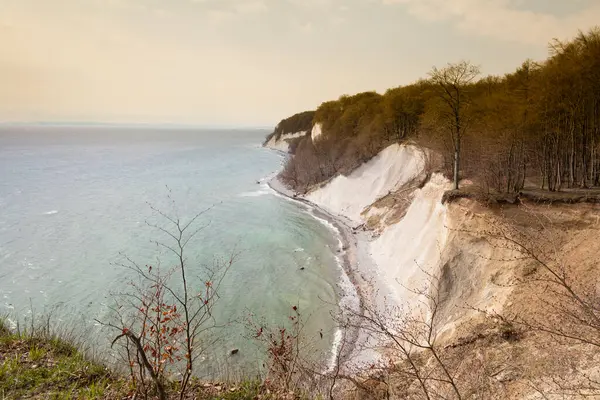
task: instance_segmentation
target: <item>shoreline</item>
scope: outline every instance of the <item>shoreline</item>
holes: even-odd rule
[[[278,174],[269,179],[267,183],[270,188],[278,194],[288,199],[309,207],[313,212],[313,217],[323,220],[335,229],[341,245],[336,255],[343,273],[352,286],[358,302],[357,309],[352,311],[359,315],[364,315],[366,301],[371,300],[367,295],[367,284],[372,284],[369,279],[364,276],[367,269],[376,265],[368,253],[368,239],[364,233],[355,231],[342,217],[334,215],[302,197],[298,196],[291,190],[285,187],[283,183],[279,181]],[[335,340],[343,340],[344,335],[339,338],[336,332],[332,349],[332,358],[327,367],[329,371],[335,369],[337,365],[336,361],[339,358],[342,369],[357,369],[351,365],[351,361],[357,361],[359,365],[373,361],[377,358],[376,354],[366,354],[358,348],[359,342],[368,340],[362,334],[360,327],[352,326],[345,334],[351,336],[345,338],[343,354],[339,354],[341,343]],[[344,310],[341,297],[338,305],[342,311]],[[370,268],[370,272],[375,272],[375,268]],[[342,287],[342,281],[337,283]],[[338,327],[338,332],[343,328]]]

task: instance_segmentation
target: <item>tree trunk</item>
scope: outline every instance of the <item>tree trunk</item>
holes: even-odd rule
[[[571,145],[569,157],[569,186],[570,188],[574,187],[575,181],[575,166],[576,162],[575,153],[575,122],[573,116],[571,119],[570,134],[571,132]]]
[[[454,189],[457,190],[459,189],[459,177],[460,157],[460,141],[459,141],[456,146],[454,157]]]

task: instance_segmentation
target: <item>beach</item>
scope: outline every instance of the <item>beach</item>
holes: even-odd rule
[[[443,194],[449,187],[449,181],[439,174],[427,174],[427,153],[416,146],[392,144],[348,175],[338,175],[303,195],[296,194],[275,178],[270,179],[270,187],[280,194],[309,207],[314,216],[331,225],[340,242],[339,263],[354,290],[358,306],[354,309],[347,307],[342,297],[340,308],[354,317],[351,326],[359,326],[351,331],[352,347],[344,345],[343,360],[344,368],[352,370],[364,370],[365,365],[376,363],[384,358],[384,339],[376,338],[368,329],[360,328],[367,319],[360,316],[372,317],[376,320],[394,318],[390,313],[409,313],[417,315],[425,311],[426,306],[418,294],[420,288],[428,286],[430,276],[437,276],[442,254],[448,233],[446,216],[448,211],[441,201]]]
[[[312,215],[322,220],[331,227],[334,234],[338,237],[340,244],[337,254],[344,275],[340,283],[343,294],[340,300],[340,308],[343,313],[350,314],[354,316],[361,315],[365,312],[365,305],[376,306],[378,310],[383,311],[385,307],[385,300],[390,294],[387,286],[382,282],[375,263],[369,253],[370,237],[369,232],[354,228],[351,221],[339,215],[335,215],[304,198],[295,194],[292,190],[288,189],[276,176],[269,181],[269,186],[277,193],[291,200],[310,207]],[[336,340],[332,347],[332,355],[328,368],[332,370],[339,358],[342,372],[355,372],[365,365],[377,362],[381,356],[370,342],[370,336],[359,328],[356,324],[352,324],[344,334],[339,330],[336,335]],[[345,335],[345,341],[342,354],[338,355],[342,340]]]

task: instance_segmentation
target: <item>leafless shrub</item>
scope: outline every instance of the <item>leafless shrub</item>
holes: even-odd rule
[[[577,275],[576,266],[565,261],[562,249],[568,239],[561,227],[554,224],[551,220],[524,208],[528,223],[522,225],[498,221],[488,224],[489,228],[477,234],[485,238],[494,247],[507,250],[514,255],[509,259],[499,261],[518,261],[527,267],[516,279],[514,285],[527,287],[533,293],[540,306],[537,312],[501,313],[492,313],[492,316],[512,326],[546,335],[558,344],[565,346],[582,346],[583,351],[597,352],[600,348],[600,295],[596,281],[592,279],[583,279]],[[570,378],[545,377],[531,383],[531,387],[545,398],[562,398],[572,396],[582,398],[600,396],[600,387],[599,372],[587,370],[570,358],[566,367],[570,372]]]
[[[186,256],[186,248],[190,242],[206,225],[196,226],[197,221],[209,210],[204,210],[186,221],[182,220],[176,211],[171,215],[151,206],[151,209],[165,224],[147,223],[150,227],[167,236],[167,241],[155,241],[157,246],[167,251],[175,260],[173,267],[163,269],[160,264],[143,266],[128,257],[121,266],[133,272],[135,279],[129,283],[129,291],[115,293],[114,320],[100,323],[120,332],[113,341],[113,345],[120,339],[126,339],[123,347],[132,380],[142,394],[147,395],[150,380],[161,399],[167,398],[167,381],[175,371],[179,374],[179,397],[183,399],[199,359],[210,346],[208,332],[217,326],[213,311],[218,298],[219,289],[227,272],[235,260],[235,253],[225,260],[216,262],[212,265],[192,269]]]
[[[439,321],[438,314],[443,301],[439,278],[424,272],[427,277],[427,283],[420,289],[406,289],[415,296],[412,307],[407,304],[381,307],[373,304],[365,304],[363,313],[345,310],[351,325],[366,333],[369,337],[361,346],[374,348],[380,354],[384,355],[381,360],[361,367],[369,376],[361,382],[354,380],[360,391],[368,391],[370,387],[386,397],[399,397],[409,399],[464,399],[463,390],[456,373],[458,369],[456,363],[449,359],[449,354],[437,339]],[[390,380],[390,376],[394,377],[394,386]]]

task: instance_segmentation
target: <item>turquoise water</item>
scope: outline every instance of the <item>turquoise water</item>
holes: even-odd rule
[[[210,355],[220,361],[202,370],[209,374],[249,372],[262,362],[261,349],[248,338],[248,330],[243,322],[250,313],[273,324],[285,321],[292,305],[298,305],[308,320],[306,334],[324,357],[331,348],[334,332],[330,314],[341,296],[337,285],[341,273],[334,254],[338,244],[331,231],[311,215],[310,211],[272,192],[264,182],[280,168],[282,156],[259,146],[267,132],[258,130],[199,130],[187,129],[82,127],[1,127],[0,132],[0,312],[8,312],[15,318],[28,318],[32,304],[38,314],[58,306],[59,324],[77,319],[98,345],[110,336],[94,320],[107,320],[110,315],[109,307],[115,303],[111,293],[122,290],[133,277],[131,272],[118,265],[126,255],[140,264],[156,264],[157,257],[163,266],[172,265],[174,260],[150,242],[165,237],[148,227],[144,221],[154,218],[148,202],[168,213],[174,212],[167,197],[169,187],[182,221],[211,206],[198,223],[208,225],[188,246],[188,265],[194,270],[213,263],[214,258],[227,257],[234,251],[239,255],[223,284],[217,310],[217,320],[226,326],[214,334],[220,341],[210,346]],[[229,349],[240,348],[238,356],[228,357]]]

